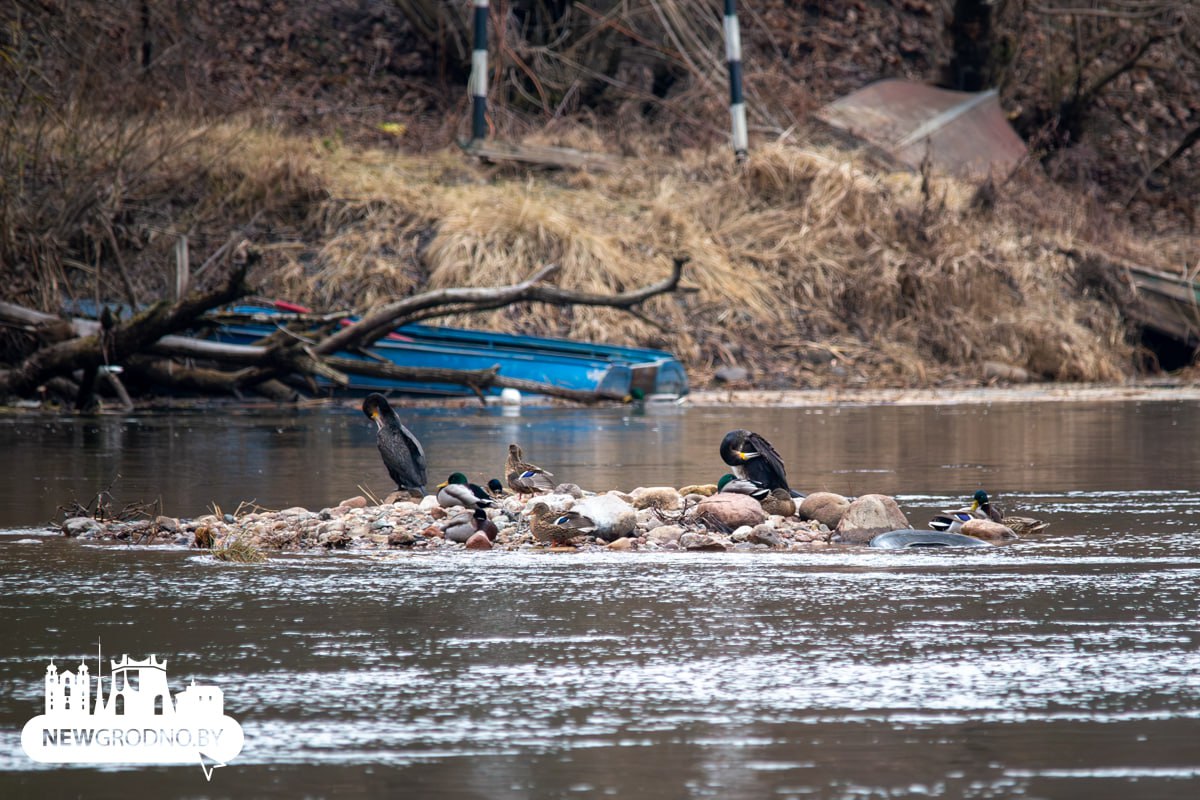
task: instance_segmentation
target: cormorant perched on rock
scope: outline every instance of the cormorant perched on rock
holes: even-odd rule
[[[720,454],[723,461],[732,468],[733,473],[739,478],[750,480],[769,490],[776,489],[783,489],[791,492],[786,479],[785,467],[782,459],[770,443],[758,434],[745,429],[738,429],[726,434],[720,446]]]
[[[401,491],[416,490],[423,494],[427,482],[426,459],[420,442],[400,421],[396,413],[381,394],[373,393],[364,398],[362,411],[378,425],[377,444],[388,473]]]

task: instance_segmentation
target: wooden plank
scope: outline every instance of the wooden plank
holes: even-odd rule
[[[606,171],[618,169],[625,163],[625,159],[610,154],[589,152],[568,148],[510,143],[491,140],[476,140],[462,146],[468,154],[490,161],[514,161],[551,167]]]

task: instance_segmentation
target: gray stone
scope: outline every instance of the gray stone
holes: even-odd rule
[[[665,510],[676,510],[680,508],[682,497],[673,487],[650,487],[635,489],[632,495],[633,506],[638,509],[651,508]]]
[[[748,495],[722,492],[703,499],[695,508],[694,518],[708,527],[732,531],[744,525],[754,526],[765,521],[766,517],[759,502]]]
[[[835,528],[850,505],[850,501],[842,495],[830,492],[814,492],[806,497],[801,503],[798,510],[798,516],[803,519],[814,520],[831,529]]]
[[[678,545],[683,549],[691,551],[726,551],[728,547],[723,538],[707,533],[688,532],[681,536]]]
[[[70,537],[77,537],[95,531],[102,529],[102,524],[90,517],[85,517],[82,516],[65,519],[61,526],[64,535]]]
[[[170,534],[177,533],[180,529],[179,520],[169,517],[160,515],[156,517],[154,522],[159,531]]]
[[[1018,538],[1017,534],[1010,528],[1002,524],[990,520],[972,519],[962,524],[961,529],[962,534],[987,541],[1006,541]]]
[[[892,497],[876,494],[868,494],[860,497],[851,503],[839,522],[834,535],[834,541],[855,544],[866,544],[876,535],[894,530],[908,529],[912,527]]]
[[[752,543],[764,545],[771,548],[783,546],[784,542],[777,532],[770,525],[757,525],[753,528],[747,540]]]
[[[684,532],[683,528],[677,525],[663,525],[651,529],[647,534],[648,541],[663,545],[670,543],[677,543]]]

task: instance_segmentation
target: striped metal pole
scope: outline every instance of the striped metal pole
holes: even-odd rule
[[[486,139],[487,51],[487,25],[489,0],[473,0],[474,10],[473,24],[474,36],[469,92],[472,96],[472,142]]]
[[[739,162],[746,158],[748,150],[748,138],[745,105],[742,92],[742,72],[740,31],[736,8],[736,0],[724,0],[724,25],[726,52],[730,84],[730,110],[732,121],[732,138],[735,154]]]

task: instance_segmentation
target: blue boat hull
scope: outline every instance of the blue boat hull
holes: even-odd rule
[[[400,327],[370,347],[369,356],[340,352],[343,357],[369,362],[377,357],[403,367],[466,370],[489,369],[497,365],[501,376],[572,389],[625,397],[635,387],[647,396],[656,394],[678,396],[688,393],[687,375],[679,361],[665,351],[435,326],[414,323]],[[234,344],[252,344],[277,330],[270,317],[287,317],[289,311],[271,306],[241,306],[230,311],[245,316],[247,321],[225,322],[209,333],[214,340]],[[470,390],[456,384],[404,381],[351,373],[347,391],[395,391],[407,393],[459,396],[472,394]],[[334,388],[328,380],[317,379],[322,386]],[[500,388],[493,388],[488,393],[499,394]]]

